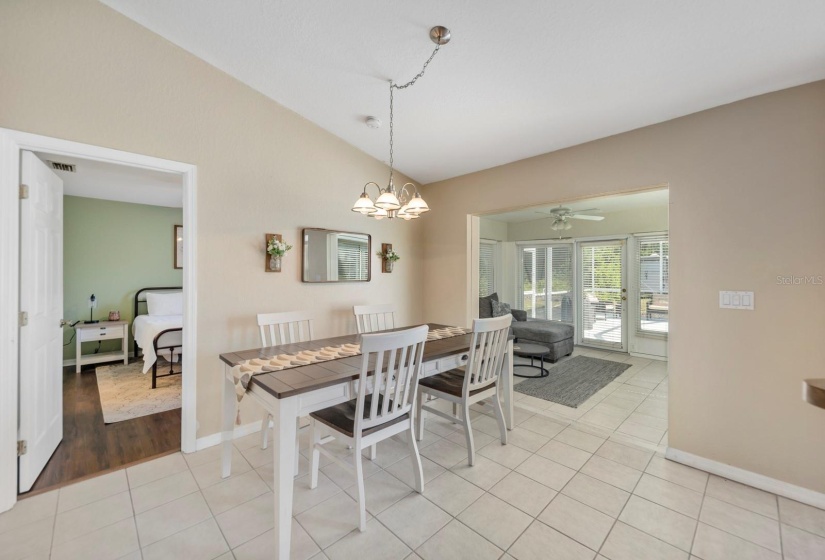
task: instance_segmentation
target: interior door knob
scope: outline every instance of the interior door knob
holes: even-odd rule
[[[61,328],[67,325],[70,325],[70,322],[64,319],[61,319],[60,322],[60,326]]]

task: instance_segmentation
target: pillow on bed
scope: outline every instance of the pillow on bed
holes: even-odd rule
[[[160,316],[183,315],[183,303],[182,292],[162,293],[153,293],[151,292],[146,295],[148,314],[152,316]]]

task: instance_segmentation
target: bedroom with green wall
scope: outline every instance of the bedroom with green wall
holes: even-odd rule
[[[89,319],[89,297],[94,293],[98,302],[93,319],[107,320],[109,311],[120,311],[121,320],[131,322],[133,318],[133,296],[138,289],[153,286],[183,286],[182,269],[174,269],[174,226],[183,224],[182,209],[71,196],[64,196],[64,318],[72,323]],[[63,360],[75,360],[74,329],[65,328]],[[100,352],[118,349],[120,341],[103,341]],[[83,353],[93,353],[97,347],[98,342],[83,343]]]

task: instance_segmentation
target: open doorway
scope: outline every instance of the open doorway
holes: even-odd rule
[[[183,186],[180,174],[40,152],[32,153],[38,161],[28,162],[31,152],[24,152],[24,175],[28,166],[45,166],[41,174],[53,173],[62,183],[62,244],[63,330],[62,366],[63,438],[29,489],[25,471],[21,470],[20,490],[36,492],[180,449],[181,363],[183,304]],[[31,268],[27,260],[34,258],[29,252],[20,253],[23,279]],[[56,403],[38,402],[32,406],[52,406]],[[27,230],[24,211],[21,232]]]
[[[514,318],[513,331],[524,355],[516,354],[517,390],[527,395],[519,404],[580,425],[584,429],[627,439],[646,447],[663,448],[667,440],[667,367],[669,319],[669,282],[668,189],[662,187],[633,193],[542,205],[477,217],[471,238],[477,245],[478,262],[471,265],[471,287],[479,292],[479,316],[508,304]],[[558,382],[569,375],[570,384]]]
[[[37,176],[37,181],[56,179],[62,189],[63,182],[36,154],[51,156],[57,161],[75,158],[90,164],[108,164],[126,169],[162,172],[175,177],[176,198],[182,199],[182,219],[164,234],[165,243],[174,247],[179,236],[183,242],[179,249],[170,249],[169,260],[183,266],[181,288],[183,328],[176,346],[169,354],[171,361],[180,363],[181,398],[178,424],[158,423],[152,437],[165,428],[178,433],[176,448],[192,453],[196,446],[195,376],[196,352],[186,352],[184,348],[196,348],[196,215],[195,211],[196,171],[193,165],[0,128],[0,187],[3,243],[0,247],[0,277],[2,308],[0,327],[0,351],[6,358],[6,367],[0,376],[0,389],[4,418],[15,422],[0,421],[0,512],[9,509],[18,498],[18,483],[25,468],[32,487],[58,444],[67,435],[62,424],[63,410],[62,372],[63,324],[83,320],[109,319],[108,311],[120,311],[125,333],[121,338],[116,330],[95,333],[99,340],[83,336],[82,353],[103,359],[106,351],[125,353],[125,364],[112,361],[83,367],[129,366],[134,357],[129,355],[128,339],[132,337],[131,326],[122,317],[129,314],[129,306],[116,303],[114,308],[90,307],[91,289],[79,305],[84,310],[82,316],[65,321],[62,300],[63,283],[52,275],[40,274],[34,282],[27,280],[23,267],[27,265],[26,254],[35,255],[40,267],[45,262],[59,262],[62,270],[63,258],[53,250],[33,251],[24,237],[22,205],[30,191],[22,180],[26,159],[49,172]],[[30,349],[24,344],[25,328],[41,315],[39,307],[31,307],[24,297],[30,284],[60,286],[60,305],[51,305],[58,319],[43,322],[57,330],[57,353],[35,353],[37,360],[48,355],[58,366],[40,369],[51,372],[53,383],[32,384],[33,372]],[[92,251],[99,246],[105,233],[92,229],[92,245],[88,241],[86,251]],[[74,456],[75,461],[87,461],[96,451],[87,445]],[[44,206],[54,215],[63,218],[62,191],[59,207],[55,213],[57,203]],[[113,439],[116,445],[126,446],[133,434],[122,433]],[[45,387],[49,387],[49,398],[39,398]],[[102,220],[96,214],[91,223],[98,226]],[[63,224],[57,229],[52,221],[52,231],[63,233]],[[56,437],[42,437],[45,432],[56,433]],[[106,343],[116,345],[114,349],[105,348]]]

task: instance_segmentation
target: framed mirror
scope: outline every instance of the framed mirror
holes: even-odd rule
[[[302,235],[302,281],[309,283],[361,282],[371,281],[371,236],[366,234],[314,228],[304,228]]]

